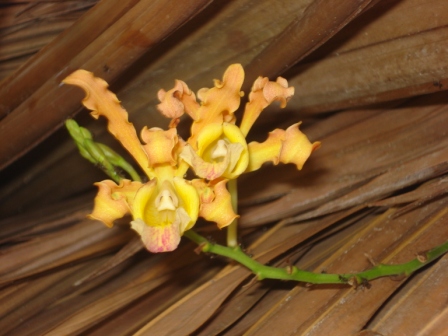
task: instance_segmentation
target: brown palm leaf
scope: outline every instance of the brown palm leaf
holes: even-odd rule
[[[105,177],[81,157],[62,125],[71,116],[94,133],[96,141],[117,145],[101,122],[93,122],[81,107],[82,92],[76,88],[60,85],[61,79],[81,67],[108,81],[139,130],[143,125],[165,127],[169,124],[156,110],[158,89],[171,87],[175,78],[185,80],[194,91],[211,84],[230,63],[242,63],[246,71],[245,92],[257,76],[284,76],[297,91],[285,110],[271,108],[263,114],[248,137],[264,141],[267,131],[303,120],[303,130],[311,140],[323,143],[299,173],[293,166],[267,166],[240,179],[240,238],[245,251],[261,262],[283,267],[292,265],[315,272],[342,273],[363,271],[378,263],[403,263],[448,240],[448,93],[448,4],[443,0],[355,0],[210,1],[110,0],[23,1],[9,0],[1,3],[0,91],[0,249],[0,335],[404,335],[444,335],[448,324],[448,256],[443,257],[409,277],[380,278],[357,288],[341,285],[317,285],[269,280],[257,281],[248,269],[219,257],[195,253],[196,246],[186,240],[174,253],[148,254],[124,218],[111,229],[84,217],[91,211],[94,194],[92,183]],[[198,232],[221,243],[225,234],[209,223],[197,223]],[[188,125],[181,122],[180,131],[186,134]]]

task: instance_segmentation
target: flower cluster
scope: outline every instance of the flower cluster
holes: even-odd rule
[[[239,108],[243,94],[240,90],[244,79],[244,71],[240,64],[232,64],[225,72],[222,81],[216,79],[213,87],[200,89],[196,96],[183,81],[176,80],[174,88],[168,91],[160,90],[158,96],[160,103],[157,107],[162,114],[171,119],[168,130],[157,128],[143,128],[139,138],[133,126],[128,120],[128,115],[115,95],[107,89],[108,83],[84,70],[75,71],[62,82],[80,87],[87,93],[83,103],[95,119],[103,115],[108,121],[108,129],[134,158],[148,178],[146,183],[124,179],[118,184],[109,179],[96,184],[99,188],[91,218],[99,220],[111,227],[115,220],[129,213],[133,218],[131,226],[141,237],[147,249],[152,252],[172,251],[177,247],[183,233],[193,227],[199,217],[217,223],[219,228],[227,227],[238,216],[234,211],[226,185],[229,179],[235,179],[243,173],[257,170],[264,162],[283,163],[294,163],[299,170],[319,143],[310,143],[306,136],[298,129],[299,124],[295,124],[285,130],[277,129],[270,133],[266,141],[246,143],[246,136],[263,109],[274,101],[279,101],[283,108],[294,92],[285,79],[279,77],[276,82],[260,77],[254,82],[240,126],[236,125],[235,111]],[[192,118],[191,136],[185,141],[179,137],[176,129],[181,116],[186,113]],[[184,178],[190,167],[198,178],[189,181]]]

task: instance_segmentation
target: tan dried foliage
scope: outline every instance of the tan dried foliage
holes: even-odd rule
[[[448,266],[447,255],[408,278],[382,278],[354,289],[348,286],[322,286],[273,281],[257,282],[248,270],[226,260],[194,253],[195,245],[184,241],[174,253],[151,255],[143,249],[125,218],[110,229],[85,218],[92,206],[91,184],[102,176],[81,159],[63,131],[56,132],[64,120],[80,111],[81,92],[60,84],[61,79],[77,68],[84,68],[109,81],[137,128],[168,125],[156,110],[158,89],[171,87],[174,78],[180,78],[196,90],[212,83],[230,63],[240,62],[247,68],[247,83],[259,76],[286,76],[296,93],[285,111],[266,110],[249,135],[258,140],[266,138],[265,130],[305,120],[302,129],[312,140],[323,142],[300,173],[292,166],[267,166],[240,179],[241,238],[247,253],[262,262],[282,267],[293,266],[317,272],[348,272],[365,270],[375,263],[402,263],[448,239],[448,136],[448,52],[448,6],[445,0],[339,1],[288,0],[276,1],[132,1],[7,1],[1,4],[0,99],[0,217],[0,334],[5,335],[334,335],[443,335],[447,324]],[[94,131],[96,141],[111,143],[102,125],[91,124],[83,115],[76,117]],[[223,232],[202,222],[196,227],[203,235],[222,242]]]

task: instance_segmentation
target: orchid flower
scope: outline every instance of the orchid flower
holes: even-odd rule
[[[228,226],[233,245],[236,245],[235,221],[238,216],[236,212],[236,179],[243,173],[256,170],[267,161],[287,163],[294,163],[300,170],[313,150],[319,146],[318,142],[310,143],[306,136],[298,130],[298,123],[285,130],[275,129],[264,143],[252,142],[247,145],[246,136],[263,109],[274,101],[280,101],[282,108],[295,92],[282,77],[272,82],[260,76],[253,85],[241,124],[237,127],[234,113],[239,107],[243,94],[240,90],[244,79],[244,72],[241,65],[235,63],[226,70],[222,81],[216,80],[213,88],[198,90],[199,103],[194,94],[183,81],[177,80],[173,89],[169,91],[159,90],[158,97],[161,103],[157,107],[171,121],[168,130],[144,127],[141,133],[141,142],[134,127],[128,120],[128,115],[115,95],[107,89],[108,85],[105,81],[84,70],[77,70],[62,82],[82,87],[86,94],[82,104],[91,111],[94,118],[105,117],[108,121],[108,129],[134,158],[148,178],[146,183],[124,179],[117,182],[106,180],[95,184],[99,188],[91,218],[99,220],[111,227],[115,220],[129,213],[133,218],[131,226],[141,237],[147,249],[152,252],[172,251],[178,246],[182,234],[193,227],[199,216],[217,223],[219,229]],[[177,134],[177,124],[185,112],[193,119],[190,138],[185,142]],[[189,181],[183,178],[190,166],[199,178]],[[95,144],[88,136],[77,144],[82,147],[84,143]],[[225,186],[229,180],[231,192]]]
[[[241,98],[244,93],[240,91],[244,78],[244,70],[240,64],[233,64],[225,71],[222,81],[216,79],[212,89],[203,88],[197,92],[200,103],[196,102],[196,97],[184,82],[176,80],[174,88],[168,91],[160,90],[158,96],[161,102],[158,107],[162,114],[172,119],[170,126],[177,125],[180,117],[186,112],[193,120],[190,138],[180,152],[179,156],[192,167],[196,175],[210,181],[221,178],[230,179],[235,179],[243,173],[258,170],[264,162],[283,163],[293,163],[300,169],[313,151],[320,146],[319,142],[311,143],[305,135],[298,128],[301,123],[297,123],[284,130],[276,129],[270,133],[266,141],[262,143],[254,142],[247,144],[246,137],[252,126],[263,110],[274,101],[278,101],[283,109],[294,93],[294,88],[288,86],[287,80],[280,77],[274,82],[265,77],[259,77],[253,84],[240,126],[236,126],[236,119],[234,113],[239,107]]]
[[[236,179],[243,173],[259,169],[266,162],[281,163],[293,163],[300,169],[313,151],[319,146],[319,142],[311,143],[298,128],[299,122],[284,130],[276,129],[271,132],[265,142],[246,142],[246,136],[263,109],[274,101],[278,101],[283,109],[294,92],[285,79],[280,77],[274,82],[260,76],[253,84],[241,123],[238,127],[234,113],[239,107],[242,94],[240,90],[244,77],[244,72],[240,64],[233,64],[225,71],[222,81],[216,80],[213,88],[198,90],[199,101],[184,82],[177,80],[173,89],[168,91],[160,90],[158,96],[161,102],[157,108],[171,120],[168,130],[144,127],[141,133],[142,144],[133,126],[128,120],[128,115],[115,95],[107,89],[108,84],[85,70],[77,70],[65,79],[64,83],[80,86],[85,92],[84,106],[91,110],[93,118],[106,117],[108,121],[108,129],[135,159],[148,178],[148,182],[142,183],[137,173],[116,153],[108,147],[94,141],[89,131],[68,120],[66,125],[82,155],[92,163],[99,164],[106,173],[117,182],[105,180],[96,184],[99,188],[91,218],[99,220],[111,227],[115,220],[129,213],[133,216],[131,227],[140,235],[145,246],[151,252],[172,251],[177,247],[183,234],[198,245],[198,250],[231,258],[250,269],[260,280],[265,278],[291,280],[320,284],[350,284],[355,287],[368,281],[383,276],[410,274],[448,251],[448,242],[417,256],[413,261],[398,265],[379,265],[365,272],[344,274],[318,274],[301,270],[295,267],[278,268],[261,264],[251,258],[237,245],[236,232]],[[224,247],[209,241],[191,230],[199,216],[217,223],[219,228],[228,226],[228,246]],[[181,117],[186,112],[193,120],[190,137],[185,143],[177,134],[177,126]],[[200,178],[189,181],[183,178],[190,166]],[[115,170],[115,166],[123,168],[134,180],[122,179]]]
[[[149,251],[154,252],[172,251],[179,245],[181,235],[196,223],[198,216],[217,223],[220,228],[229,225],[237,216],[231,207],[230,195],[225,187],[225,180],[212,185],[203,183],[199,180],[195,181],[188,181],[183,178],[189,166],[179,157],[186,143],[177,135],[177,130],[173,127],[166,131],[159,128],[143,128],[140,142],[134,127],[128,120],[128,115],[115,95],[107,89],[108,85],[105,81],[84,70],[78,70],[65,78],[63,83],[79,86],[87,93],[82,105],[93,111],[91,115],[96,119],[102,116],[108,119],[108,129],[134,158],[150,180],[146,183],[124,179],[118,184],[111,180],[107,180],[97,183],[99,190],[95,200],[94,208],[90,218],[101,221],[109,227],[113,227],[113,221],[131,213],[133,218],[131,226],[141,237],[144,244]]]

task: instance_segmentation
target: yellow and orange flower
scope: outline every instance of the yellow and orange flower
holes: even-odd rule
[[[92,73],[82,70],[78,70],[65,79],[63,83],[76,85],[80,87],[87,93],[83,105],[92,111],[92,116],[96,118],[103,116],[108,119],[108,129],[122,144],[134,158],[149,178],[149,182],[145,183],[127,180],[122,180],[119,185],[109,179],[96,184],[100,190],[95,199],[94,209],[90,217],[101,221],[111,228],[115,219],[120,218],[129,213],[133,216],[131,227],[140,235],[147,249],[152,252],[162,252],[174,250],[178,246],[181,235],[195,224],[199,215],[208,220],[215,221],[221,227],[228,225],[237,215],[226,206],[227,216],[218,216],[207,208],[212,204],[224,204],[230,201],[230,195],[218,183],[217,187],[200,185],[197,181],[196,186],[183,178],[189,166],[178,157],[185,144],[178,136],[175,127],[165,131],[159,128],[143,129],[141,135],[144,144],[141,143],[132,124],[128,120],[128,114],[121,106],[119,101],[115,95],[107,89],[108,84],[100,78],[94,77]],[[203,197],[205,204],[201,212],[200,193],[206,193],[208,197]]]
[[[161,102],[158,107],[162,114],[172,119],[171,125],[176,125],[181,115],[185,112],[193,119],[191,130],[191,135],[179,156],[192,167],[197,176],[211,181],[219,178],[234,179],[243,173],[259,169],[263,163],[270,161],[275,164],[281,163],[293,163],[300,169],[313,151],[320,146],[319,142],[311,143],[305,135],[298,129],[299,123],[294,124],[286,130],[276,129],[270,133],[266,141],[262,143],[254,142],[246,144],[246,136],[263,109],[275,101],[279,101],[283,109],[294,93],[294,88],[288,86],[286,79],[280,77],[274,82],[265,77],[259,77],[254,83],[244,110],[243,118],[239,127],[235,124],[236,120],[234,113],[238,108],[243,94],[240,90],[244,79],[244,70],[240,64],[232,64],[225,72],[222,81],[216,80],[213,88],[199,90],[198,97],[201,103],[197,103],[195,96],[184,82],[177,80],[174,88],[168,91],[160,90],[158,95]]]
[[[229,225],[238,217],[232,206],[231,196],[226,186],[228,180],[237,178],[243,173],[259,169],[263,163],[270,161],[274,163],[294,163],[299,170],[312,152],[319,146],[319,142],[311,143],[298,128],[299,122],[285,130],[277,129],[271,132],[264,143],[254,142],[246,144],[246,136],[263,109],[274,101],[279,101],[283,108],[294,92],[285,79],[279,77],[275,83],[260,76],[255,82],[249,95],[240,126],[236,125],[235,111],[239,108],[243,94],[240,90],[244,79],[244,71],[240,64],[232,64],[225,72],[222,81],[216,80],[212,89],[200,89],[197,95],[200,102],[184,82],[176,80],[174,88],[168,91],[160,90],[158,94],[160,102],[158,109],[171,120],[169,129],[143,128],[140,142],[134,127],[128,120],[128,115],[115,95],[107,89],[108,85],[105,81],[84,70],[75,71],[62,82],[82,87],[86,94],[82,104],[90,110],[93,117],[104,116],[108,121],[108,129],[135,159],[150,181],[145,183],[123,179],[118,185],[109,179],[96,184],[99,188],[91,218],[99,220],[111,227],[115,220],[129,213],[134,217],[130,225],[141,237],[147,249],[152,252],[172,251],[178,246],[182,234],[196,223],[198,216],[217,223],[219,229]],[[193,119],[190,138],[185,142],[178,136],[176,127],[185,112]],[[190,166],[199,178],[191,181],[185,180],[184,177]]]

